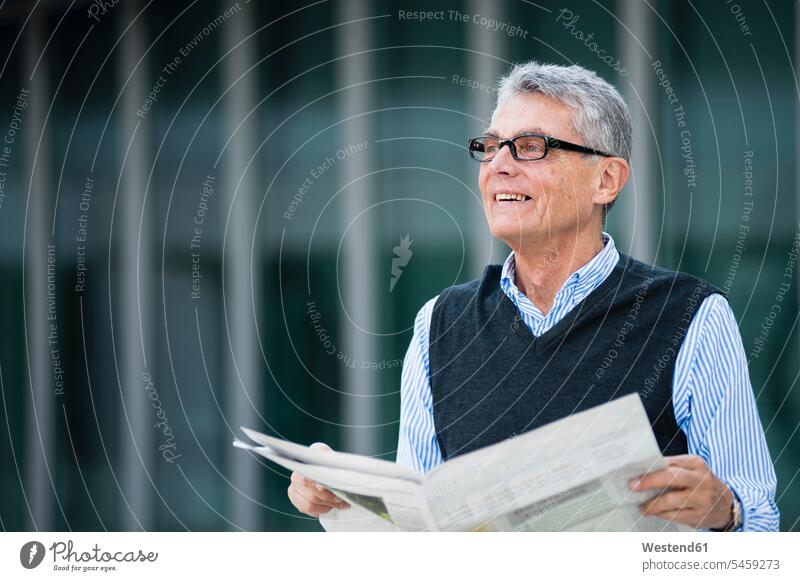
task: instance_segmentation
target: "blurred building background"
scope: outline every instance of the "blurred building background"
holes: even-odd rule
[[[515,61],[532,59],[586,65],[619,87],[632,107],[635,126],[634,173],[609,218],[608,228],[622,250],[665,267],[693,272],[728,291],[750,361],[751,378],[779,479],[778,498],[783,530],[800,530],[800,416],[797,255],[800,244],[797,155],[798,53],[800,11],[796,2],[629,2],[429,1],[147,1],[0,1],[0,250],[0,527],[5,530],[319,530],[316,521],[297,515],[286,498],[287,474],[230,446],[241,425],[302,442],[327,441],[332,447],[395,459],[401,366],[418,308],[445,286],[475,278],[488,261],[500,262],[508,250],[488,235],[477,190],[477,168],[465,152],[466,139],[482,132],[493,105],[492,83]],[[440,16],[421,22],[408,14],[435,10]]]

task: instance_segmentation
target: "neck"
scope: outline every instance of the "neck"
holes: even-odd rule
[[[547,314],[552,307],[556,293],[571,275],[594,258],[603,248],[602,234],[592,231],[562,240],[551,236],[539,242],[526,241],[517,248],[513,248],[515,255],[515,283],[519,290],[529,298],[543,314]]]

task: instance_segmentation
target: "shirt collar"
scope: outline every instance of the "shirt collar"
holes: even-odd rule
[[[586,290],[587,294],[596,288],[611,272],[619,260],[619,255],[612,236],[606,232],[602,232],[604,246],[602,250],[588,262],[577,270],[567,279],[562,287],[558,292],[560,293],[572,286]],[[501,273],[501,287],[508,294],[515,294],[520,292],[515,283],[515,255],[513,250],[504,262]]]

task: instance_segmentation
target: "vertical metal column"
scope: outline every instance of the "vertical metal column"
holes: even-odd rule
[[[377,318],[377,298],[373,290],[377,274],[375,250],[376,230],[367,217],[363,216],[350,225],[351,220],[374,201],[373,188],[375,181],[369,177],[353,184],[344,195],[345,205],[341,216],[342,232],[351,225],[343,245],[343,269],[342,292],[349,304],[359,306],[358,320],[364,322],[364,329],[375,330]],[[371,454],[380,450],[375,431],[356,427],[376,424],[379,416],[377,395],[377,376],[368,370],[346,368],[341,376],[342,389],[348,393],[343,399],[344,448],[349,452]],[[371,99],[372,85],[368,82],[373,76],[372,57],[369,53],[339,60],[336,69],[336,89],[360,83],[365,84],[345,90],[338,96],[339,120],[369,111],[373,104]],[[343,350],[356,360],[373,361],[375,357],[375,338],[359,329],[343,313],[340,317]],[[336,28],[336,54],[342,56],[370,49],[372,44],[371,21],[358,22]],[[371,118],[366,115],[349,120],[341,126],[341,148],[362,142],[371,136]],[[343,185],[369,173],[371,155],[369,149],[347,159],[342,165]],[[363,0],[338,2],[336,22],[342,22],[365,16],[369,11],[369,4]]]
[[[220,193],[223,209],[232,208],[227,230],[224,282],[231,350],[226,371],[225,398],[230,424],[235,427],[259,425],[256,410],[262,405],[262,378],[259,372],[259,353],[252,310],[251,281],[256,301],[261,301],[260,287],[262,255],[259,244],[255,244],[252,273],[250,266],[251,247],[259,186],[254,163],[245,174],[245,165],[257,146],[256,127],[258,116],[254,115],[237,130],[238,123],[254,108],[256,101],[256,71],[251,71],[239,79],[255,62],[255,41],[251,38],[237,47],[224,61],[222,75],[223,91],[232,88],[224,100],[223,133],[226,139],[233,134],[223,162],[224,176]],[[233,482],[249,495],[257,496],[262,468],[248,456],[230,447],[228,474],[233,474]],[[237,14],[223,25],[223,50],[227,51],[251,33],[253,19],[247,14]],[[241,495],[234,495],[233,500],[233,522],[248,531],[260,528],[259,514],[251,502]],[[251,4],[249,10],[257,7]]]
[[[117,145],[121,171],[116,220],[119,227],[116,248],[119,264],[119,277],[112,282],[115,329],[126,418],[119,425],[122,456],[121,474],[124,492],[131,510],[125,512],[122,524],[126,530],[152,529],[155,524],[151,516],[152,486],[147,477],[153,466],[154,446],[152,407],[143,387],[142,373],[147,372],[157,379],[156,349],[147,331],[157,319],[153,306],[153,290],[157,284],[157,272],[153,263],[154,241],[151,225],[156,193],[151,189],[145,206],[145,190],[152,161],[149,157],[152,117],[142,120],[136,116],[145,99],[150,81],[147,57],[135,68],[144,51],[144,40],[146,36],[145,15],[137,16],[141,3],[134,0],[123,4],[119,29],[121,35],[128,24],[133,24],[122,39],[120,61],[117,80],[122,93],[120,109],[120,131]]]
[[[470,279],[479,277],[485,265],[503,263],[510,250],[504,243],[491,237],[478,190],[476,165],[464,152],[465,161],[468,165],[465,182],[473,188],[478,196],[478,200],[470,199],[468,206],[472,231],[468,237],[481,242],[470,245],[469,268]],[[467,40],[468,48],[475,52],[466,53],[469,79],[493,85],[500,76],[506,72],[506,66],[498,59],[503,58],[505,46],[502,34],[494,32],[483,26],[471,25],[467,27],[468,35]],[[485,119],[485,126],[489,127],[496,100],[496,95],[474,89],[469,96],[468,114]],[[487,0],[467,0],[467,10],[469,14],[480,14],[493,18],[499,22],[505,22],[504,3]]]
[[[631,163],[632,171],[624,191],[620,194],[614,210],[624,216],[619,244],[621,249],[630,248],[630,254],[636,258],[651,263],[655,262],[657,231],[657,181],[654,173],[655,153],[650,125],[658,123],[657,110],[650,68],[650,58],[641,46],[651,53],[656,50],[654,19],[651,9],[644,3],[621,0],[617,3],[617,12],[629,30],[618,24],[616,28],[617,46],[629,67],[631,75],[616,82],[631,110],[634,146]]]
[[[30,528],[37,530],[53,530],[55,525],[52,474],[54,470],[54,409],[56,396],[49,338],[49,324],[58,324],[58,320],[48,320],[48,299],[55,300],[57,293],[57,273],[55,240],[50,235],[50,224],[52,205],[49,145],[44,124],[50,96],[47,80],[48,70],[45,54],[32,77],[30,77],[43,48],[46,15],[38,9],[28,23],[24,40],[24,61],[22,82],[30,88],[29,106],[24,123],[24,178],[30,178],[28,190],[26,236],[24,242],[24,276],[27,361],[29,374],[30,399],[25,430],[25,489],[30,510]],[[52,286],[48,288],[48,277]]]

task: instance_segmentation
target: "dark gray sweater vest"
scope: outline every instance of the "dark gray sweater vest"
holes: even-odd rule
[[[500,286],[501,265],[488,265],[480,279],[445,289],[434,305],[430,331],[430,378],[436,434],[444,460],[490,445],[553,421],[634,392],[639,392],[661,450],[666,455],[687,453],[687,439],[676,423],[672,402],[672,383],[676,357],[692,320],[703,299],[721,290],[696,277],[651,266],[621,254],[620,260],[606,280],[541,337],[534,337]]]

